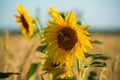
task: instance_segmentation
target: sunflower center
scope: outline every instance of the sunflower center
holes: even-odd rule
[[[75,45],[75,44],[77,41],[78,40],[77,37],[75,30],[72,29],[68,27],[66,27],[62,28],[58,33],[58,37],[57,35],[58,38],[58,41],[59,47],[63,48],[65,50],[71,50]]]
[[[29,33],[29,28],[28,30],[29,26],[26,20],[25,19],[25,18],[22,14],[21,16],[21,21],[23,26],[26,30],[27,33]]]

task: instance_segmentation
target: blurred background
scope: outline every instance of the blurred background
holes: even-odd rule
[[[88,24],[91,25],[91,30],[114,31],[120,31],[120,0],[94,0],[90,1],[86,0],[75,0],[77,1],[71,0],[72,1],[64,0],[56,0],[58,1],[48,0],[50,1],[46,0],[42,1],[43,0],[33,0],[35,1],[29,0],[25,0],[27,1],[21,0],[4,0],[0,1],[0,30],[15,30],[19,29],[18,25],[15,21],[13,15],[16,14],[17,14],[16,7],[19,3],[23,4],[24,6],[33,17],[39,17],[40,20],[42,25],[45,26],[46,26],[45,21],[47,21],[49,17],[48,18],[48,14],[49,6],[51,5],[57,9],[61,11],[64,11],[73,10],[78,17],[79,15],[81,20],[84,24]]]
[[[19,3],[23,5],[33,17],[37,17],[39,20],[42,27],[48,26],[44,23],[48,20],[50,20],[50,18],[48,14],[50,4],[51,5],[60,11],[64,11],[66,12],[70,10],[73,10],[75,14],[82,23],[90,25],[90,28],[87,30],[89,31],[93,34],[90,38],[94,40],[99,40],[103,43],[99,45],[97,44],[93,44],[94,49],[88,51],[92,53],[102,53],[112,58],[106,63],[108,63],[109,75],[107,76],[111,77],[111,80],[120,80],[120,69],[117,67],[120,66],[120,17],[120,0],[1,0],[0,3],[0,72],[21,72],[21,76],[13,76],[9,79],[5,79],[8,80],[26,80],[26,78],[25,77],[31,63],[39,61],[39,58],[43,56],[43,55],[35,51],[35,49],[39,46],[41,42],[37,34],[30,40],[24,38],[20,32],[19,25],[15,20],[14,15],[17,14],[16,7]],[[38,69],[38,76],[41,72]],[[114,70],[112,69],[115,68]]]

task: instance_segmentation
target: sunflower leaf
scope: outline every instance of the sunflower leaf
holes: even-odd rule
[[[94,60],[99,60],[97,59],[102,60],[107,60],[111,58],[102,54],[94,54],[88,53],[84,53],[84,54],[86,58],[90,57]]]
[[[20,74],[19,73],[9,72],[4,73],[6,72],[0,72],[0,79],[4,79],[9,77],[10,76],[15,74],[16,75]]]
[[[96,44],[102,44],[102,42],[97,40],[90,40],[91,43]]]
[[[89,53],[84,53],[84,54],[86,58],[91,57],[94,55]]]
[[[101,62],[95,61],[91,63],[90,66],[93,67],[102,67],[106,66],[106,63],[105,62]]]
[[[88,80],[96,80],[97,73],[95,71],[91,71],[90,73],[89,71]]]
[[[36,80],[34,79],[35,77],[35,73],[37,70],[39,64],[38,63],[35,63],[31,64],[31,65],[28,72],[27,73],[27,80]]]
[[[90,74],[90,76],[97,76],[97,73],[94,71],[92,71],[88,74]]]
[[[107,60],[111,58],[106,56],[105,56],[102,54],[94,54],[92,58],[94,60],[99,60],[97,59],[103,60]]]
[[[43,51],[47,48],[48,44],[43,44],[45,45],[41,45],[35,50],[43,53],[45,52]]]

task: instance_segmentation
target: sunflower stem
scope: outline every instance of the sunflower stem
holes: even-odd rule
[[[41,33],[42,29],[40,25],[40,24],[37,19],[34,19],[35,22],[38,30],[39,32],[40,38],[42,36]]]
[[[77,67],[78,73],[80,80],[85,80],[82,78],[86,75],[83,75],[84,71],[84,62],[81,60],[77,59]]]
[[[80,74],[80,62],[77,58],[77,66],[78,74]]]
[[[86,80],[86,72],[88,71],[89,67],[89,66],[85,69],[84,69],[81,79],[82,80]]]

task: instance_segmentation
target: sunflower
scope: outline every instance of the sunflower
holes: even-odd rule
[[[15,15],[15,17],[16,21],[20,23],[20,28],[22,32],[22,33],[24,36],[29,38],[33,36],[34,32],[33,22],[32,24],[33,20],[33,18],[28,14],[22,5],[23,4],[18,4],[16,8],[19,14],[20,15]]]
[[[46,51],[49,57],[49,59],[50,57],[53,63],[54,63],[63,65],[66,59],[70,59],[71,57],[71,56],[75,55],[78,59],[85,59],[84,52],[86,51],[86,47],[91,48],[92,48],[92,46],[89,40],[90,40],[87,35],[89,35],[89,34],[85,29],[89,26],[87,25],[78,25],[77,22],[77,17],[75,17],[73,12],[72,11],[68,11],[65,15],[65,17],[62,16],[60,12],[55,9],[51,6],[50,7],[50,11],[49,13],[52,18],[52,21],[48,21],[47,24],[50,27],[45,28],[44,31],[45,29],[45,34],[43,38],[43,43],[47,43],[49,44],[45,51]]]
[[[64,77],[68,78],[72,76],[71,68],[72,64],[72,60],[70,59],[65,61],[63,65],[61,67],[60,64],[53,63],[51,59],[49,58],[47,58],[44,64],[43,69],[48,71],[50,75],[51,74],[53,78],[53,80],[59,79],[57,78],[66,78]]]

